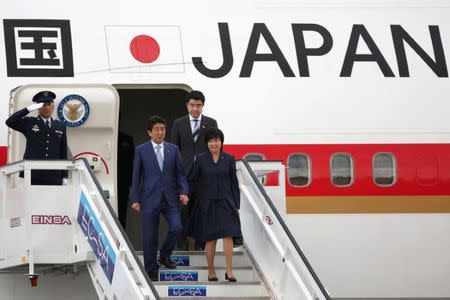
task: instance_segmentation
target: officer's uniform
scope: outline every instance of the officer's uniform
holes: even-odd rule
[[[66,126],[61,122],[51,118],[50,128],[45,124],[42,117],[26,117],[29,113],[28,109],[24,108],[11,115],[5,122],[7,126],[25,135],[26,139],[26,147],[23,159],[33,160],[48,159],[67,159],[67,145]],[[39,185],[62,185],[63,178],[67,178],[67,171],[57,170],[36,170],[31,172],[31,183]],[[45,102],[43,101],[36,101],[33,97],[34,102]],[[23,177],[23,172],[20,176]],[[35,97],[40,94],[38,93]]]

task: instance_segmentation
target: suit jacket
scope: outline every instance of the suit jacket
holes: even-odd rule
[[[194,161],[194,157],[199,154],[208,150],[204,142],[204,133],[207,128],[214,127],[218,127],[217,122],[215,119],[202,115],[199,133],[198,137],[196,142],[194,143],[192,136],[191,124],[190,123],[189,115],[176,119],[173,125],[171,133],[171,142],[179,147],[182,157],[185,174],[189,174],[191,168]]]
[[[179,194],[188,194],[188,185],[185,177],[180,154],[177,146],[170,143],[164,142],[164,152],[163,171],[160,170],[152,142],[149,141],[138,146],[135,151],[133,165],[133,171],[131,193],[131,203],[139,202],[142,211],[152,212],[159,207],[163,193],[168,204],[172,207],[178,207],[180,204]]]
[[[63,159],[67,159],[67,143],[66,126],[61,122],[52,118],[50,128],[45,124],[41,117],[26,117],[30,112],[25,108],[11,115],[5,122],[7,126],[22,133],[26,138],[26,148],[22,159]],[[31,173],[32,180],[38,179],[59,184],[62,184],[62,178],[67,176],[67,171],[60,171],[36,170]]]
[[[236,173],[235,157],[230,154],[222,152],[217,163],[214,162],[209,151],[197,156],[189,176],[189,183],[191,195],[194,193],[202,210],[202,203],[208,203],[201,200],[206,199],[226,199],[232,208],[236,209],[240,209],[240,194],[239,185]]]

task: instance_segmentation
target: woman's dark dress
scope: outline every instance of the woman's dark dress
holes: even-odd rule
[[[222,152],[219,157],[217,163],[215,163],[209,151],[198,155],[189,174],[188,178],[191,196],[196,198],[196,202],[186,228],[187,235],[201,241],[207,241],[214,240],[226,237],[241,236],[241,227],[239,217],[237,211],[240,207],[240,194],[236,171],[235,159],[232,155]]]

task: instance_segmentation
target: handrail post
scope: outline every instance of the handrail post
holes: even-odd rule
[[[33,287],[37,286],[37,284],[38,274],[35,273],[34,264],[34,252],[32,248],[31,248],[27,250],[28,259],[29,269],[28,277],[30,280],[31,284]]]

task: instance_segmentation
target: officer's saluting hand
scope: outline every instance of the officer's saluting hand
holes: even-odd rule
[[[42,102],[40,103],[38,103],[32,104],[28,106],[27,107],[28,112],[30,112],[40,109],[42,106],[43,108],[44,103]]]
[[[57,159],[67,159],[67,141],[66,128],[64,124],[58,120],[51,118],[54,108],[54,100],[56,96],[52,91],[41,91],[35,95],[32,99],[34,103],[18,111],[10,116],[5,123],[9,127],[24,134],[26,141],[26,148],[22,159],[48,159],[52,160]],[[67,183],[67,171],[57,170],[36,170],[31,172],[31,184],[36,185],[61,185]],[[38,117],[27,117],[29,113],[36,110],[38,111]],[[23,172],[19,175],[23,178]]]

